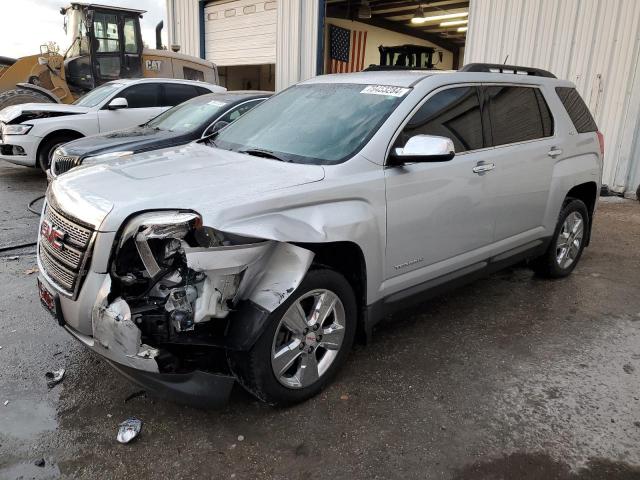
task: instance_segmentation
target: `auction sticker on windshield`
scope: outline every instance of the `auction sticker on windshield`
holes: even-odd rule
[[[398,97],[401,97],[408,93],[410,89],[408,88],[399,87],[382,85],[369,85],[360,92],[361,93],[365,94],[382,95]]]

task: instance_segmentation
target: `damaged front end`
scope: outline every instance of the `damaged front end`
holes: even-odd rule
[[[139,214],[126,224],[114,248],[109,271],[100,290],[92,315],[93,349],[105,357],[124,374],[149,388],[164,393],[178,393],[179,400],[191,401],[193,396],[212,394],[215,399],[226,400],[234,380],[227,364],[227,351],[250,349],[266,327],[267,318],[300,284],[312,262],[314,252],[289,243],[259,239],[221,232],[202,224],[202,218],[196,213],[188,211],[159,211]],[[219,392],[204,392],[213,388]]]

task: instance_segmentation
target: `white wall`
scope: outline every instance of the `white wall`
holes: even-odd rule
[[[394,32],[356,21],[327,17],[325,23],[325,71],[328,72],[328,56],[329,48],[328,25],[332,24],[347,29],[367,32],[367,37],[365,51],[365,68],[372,64],[379,64],[380,56],[378,50],[379,45],[390,46],[412,44],[434,47],[438,51],[444,51],[443,63],[435,67],[439,69],[452,69],[453,54],[437,46],[430,42],[414,37]]]
[[[193,56],[200,57],[199,5],[197,0],[166,0],[167,16],[167,25],[164,27],[167,29],[169,46],[176,44],[181,46],[180,53]]]
[[[573,81],[594,115],[599,127],[605,135],[605,164],[603,181],[616,191],[635,190],[640,179],[632,179],[631,174],[640,170],[634,164],[640,163],[638,149],[634,149],[640,126],[640,0],[471,0],[468,35],[464,63],[477,62],[503,63],[508,54],[507,63],[548,69],[558,77]]]

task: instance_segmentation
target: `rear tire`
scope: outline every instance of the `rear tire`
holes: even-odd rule
[[[53,103],[51,99],[42,93],[20,88],[9,90],[0,93],[0,110],[8,106],[29,103]]]
[[[282,305],[272,312],[267,321],[267,327],[254,346],[247,352],[230,352],[228,357],[230,367],[241,385],[260,400],[275,406],[291,405],[308,399],[319,393],[333,378],[345,361],[354,341],[357,319],[357,310],[355,296],[350,285],[341,274],[326,268],[320,268],[309,271],[301,284]],[[323,316],[320,311],[327,311]]]
[[[553,236],[546,253],[530,262],[535,274],[545,278],[560,278],[568,276],[576,266],[582,255],[589,230],[589,215],[586,205],[579,199],[568,198],[563,204]]]
[[[38,149],[37,162],[42,171],[46,174],[51,165],[51,163],[55,150],[62,145],[76,139],[80,138],[80,135],[63,134],[59,134],[44,140],[40,145]]]

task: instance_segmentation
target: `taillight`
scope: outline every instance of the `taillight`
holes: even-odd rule
[[[604,156],[604,149],[605,145],[604,140],[604,136],[602,132],[598,131],[596,131],[600,148],[601,155]]]

